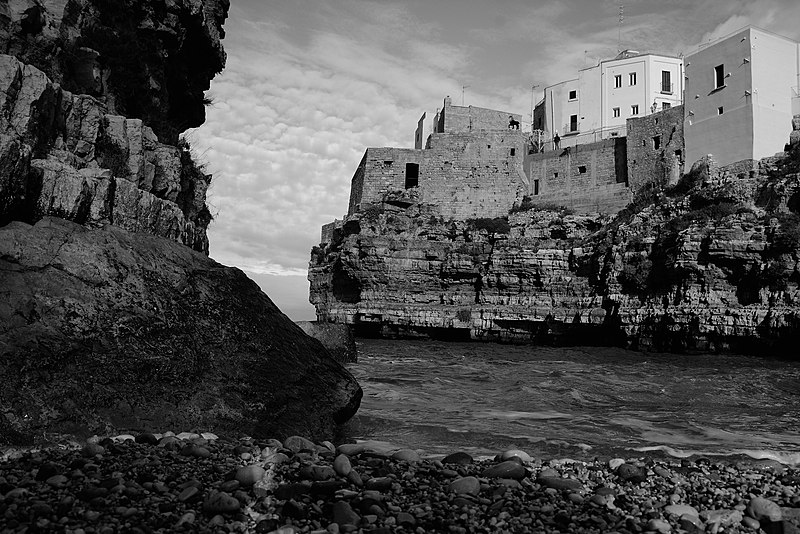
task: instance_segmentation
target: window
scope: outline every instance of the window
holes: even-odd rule
[[[569,100],[573,100],[577,99],[577,90],[573,90],[569,91]]]
[[[615,75],[614,78],[615,88],[619,88],[622,87],[622,75]]]
[[[534,181],[534,195],[538,195],[539,193],[539,181],[540,180],[536,179]]]
[[[715,81],[715,88],[719,88],[724,87],[725,83],[724,82],[725,77],[724,70],[724,64],[716,66],[714,69]]]
[[[578,116],[576,115],[571,115],[570,118],[570,132],[574,132],[578,131]]]
[[[661,137],[659,136],[655,136],[652,138],[653,142],[653,148],[656,150],[660,149],[661,143]]]
[[[392,165],[393,161],[394,160],[384,160],[384,162],[383,162],[385,166],[388,166]]]
[[[629,74],[629,85],[631,86],[635,86],[637,81],[637,74],[634,72]]]
[[[723,106],[721,106],[717,108],[718,115],[722,115],[724,113],[724,109]]]
[[[587,167],[584,165],[582,165],[578,167],[578,170],[580,174],[585,174],[587,170]]]
[[[559,173],[558,172],[554,172],[554,178],[558,178]]]
[[[415,163],[407,163],[406,166],[405,187],[406,189],[418,186],[419,164]]]
[[[613,113],[613,117],[620,117],[620,108],[616,107],[612,109]]]
[[[510,151],[510,156],[515,156],[515,148],[511,148]]]
[[[631,115],[634,116],[639,114],[639,106],[637,105],[632,105],[631,108]]]
[[[662,104],[662,108],[660,109],[665,110],[671,108],[671,104],[667,102],[663,102]]]
[[[667,94],[672,94],[672,90],[671,75],[670,71],[662,71],[661,92]]]

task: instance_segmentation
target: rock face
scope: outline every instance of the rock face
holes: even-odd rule
[[[108,113],[142,120],[153,128],[161,142],[174,145],[178,134],[187,128],[199,126],[204,122],[204,91],[208,89],[210,80],[224,68],[225,54],[221,43],[224,33],[222,25],[227,16],[230,0],[0,0],[0,53],[9,54],[47,74],[53,81],[72,93],[89,95],[103,100]]]
[[[355,325],[357,335],[436,336],[447,338],[577,344],[611,344],[651,350],[680,351],[743,351],[795,355],[800,335],[800,215],[800,145],[793,145],[787,155],[762,160],[753,173],[738,168],[716,169],[710,161],[698,166],[675,186],[630,206],[615,218],[575,216],[562,209],[518,209],[505,220],[444,221],[437,206],[415,204],[405,208],[387,203],[369,206],[344,221],[329,242],[313,248],[310,265],[311,299],[321,320]]]
[[[201,254],[161,238],[131,232],[112,226],[93,230],[62,219],[45,217],[34,226],[15,221],[0,229],[0,405],[0,410],[15,431],[26,435],[49,432],[89,435],[114,428],[147,429],[177,429],[198,428],[258,436],[331,436],[335,425],[348,419],[357,410],[362,392],[352,376],[330,357],[317,341],[303,334],[241,271],[220,265]]]
[[[341,363],[357,362],[357,350],[352,328],[348,325],[343,324],[321,323],[314,321],[302,321],[297,324],[305,333],[321,342],[335,360]]]
[[[210,178],[192,160],[188,144],[177,139],[179,133],[204,121],[203,93],[226,59],[220,41],[228,6],[227,0],[151,2],[133,2],[122,0],[0,0],[0,65],[0,225],[15,219],[33,223],[44,215],[56,215],[94,228],[109,223],[132,230],[163,236],[208,253],[206,229],[212,217],[204,201]]]

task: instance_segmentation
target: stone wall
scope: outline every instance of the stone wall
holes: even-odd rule
[[[526,136],[522,131],[505,129],[473,133],[448,133],[431,135],[428,148],[423,150],[392,148],[368,148],[352,180],[349,214],[355,213],[361,205],[382,202],[389,195],[407,191],[419,201],[440,205],[443,216],[458,219],[505,216],[513,205],[521,199],[527,189],[527,180],[522,168]],[[417,182],[412,180],[415,172]]]
[[[533,205],[554,204],[571,208],[582,213],[597,212],[605,213],[618,211],[626,206],[630,200],[630,192],[627,186],[627,171],[626,142],[625,138],[615,138],[557,151],[525,155],[525,166],[529,184],[527,195]]]
[[[628,172],[630,187],[636,193],[675,184],[683,173],[685,152],[683,122],[684,106],[677,106],[651,115],[627,120]]]
[[[521,122],[521,115],[513,113],[471,106],[452,106],[448,97],[445,101],[445,107],[439,112],[439,121],[438,132],[449,133],[470,132],[483,130],[509,129],[509,117],[513,117],[515,121]]]

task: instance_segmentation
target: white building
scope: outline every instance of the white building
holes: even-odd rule
[[[681,58],[626,50],[613,59],[601,61],[598,65],[580,70],[576,79],[565,81],[545,88],[544,97],[534,109],[534,130],[543,130],[545,140],[550,140],[556,132],[560,135],[562,147],[592,142],[610,137],[624,136],[627,118],[647,115],[683,103],[683,62]]]
[[[686,85],[684,127],[687,166],[710,153],[720,166],[748,159],[756,160],[782,151],[792,130],[792,116],[800,112],[798,89],[800,85],[800,43],[753,26],[749,26],[709,44],[701,45],[699,49],[686,57]]]

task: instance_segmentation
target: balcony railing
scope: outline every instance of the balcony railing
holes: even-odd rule
[[[626,124],[621,126],[609,127],[582,132],[574,132],[564,131],[564,133],[560,133],[560,138],[559,149],[596,142],[606,139],[626,136],[627,131]],[[532,136],[531,149],[531,153],[540,152],[549,152],[555,149],[551,133],[538,130],[534,130]]]
[[[673,94],[673,88],[674,84],[670,83],[666,83],[662,82],[661,84],[661,88],[660,92],[663,94]]]

